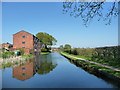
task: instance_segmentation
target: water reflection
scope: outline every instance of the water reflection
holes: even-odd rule
[[[26,80],[32,77],[35,73],[35,69],[34,62],[32,61],[28,61],[30,62],[27,62],[23,65],[17,66],[13,68],[13,77],[19,80]]]
[[[46,74],[53,70],[57,65],[55,62],[54,60],[53,62],[51,55],[40,55],[41,60],[40,61],[39,68],[37,72],[37,73],[43,75],[41,74]]]
[[[2,83],[2,87],[5,88],[112,88],[119,87],[106,81],[91,74],[90,74],[82,69],[77,67],[74,65],[68,62],[68,59],[64,58],[64,57],[57,53],[50,53],[49,55],[45,55],[39,56],[39,55],[35,57],[36,58],[30,60],[24,64],[21,63],[21,65],[13,67],[6,68],[2,70],[2,79],[3,79]]]
[[[57,65],[57,63],[53,61],[50,55],[49,56],[45,55],[36,55],[33,59],[29,60],[25,63],[24,64],[22,63],[18,66],[13,67],[13,77],[19,80],[26,80],[30,78],[36,74],[37,73],[41,75],[50,73]]]

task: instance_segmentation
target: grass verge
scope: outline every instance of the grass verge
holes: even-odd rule
[[[105,75],[109,77],[114,78],[118,77],[120,81],[120,71],[115,71],[105,67],[99,66],[98,65],[87,62],[81,60],[78,58],[83,58],[81,57],[80,57],[73,55],[63,52],[60,52],[60,54],[71,60],[75,65],[76,63],[76,66],[79,66],[83,68],[84,69],[95,71],[96,70],[99,72],[101,72],[105,74]],[[83,59],[85,59],[84,57]],[[79,60],[78,61],[78,59],[79,59]]]
[[[50,53],[51,52],[41,52],[42,55],[46,55]]]

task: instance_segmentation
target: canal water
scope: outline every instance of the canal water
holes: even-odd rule
[[[118,86],[114,84],[102,79],[95,76],[85,71],[79,67],[77,67],[73,64],[69,62],[69,60],[62,56],[58,53],[51,53],[47,55],[42,55],[36,56],[34,60],[31,60],[25,64],[21,64],[21,65],[9,68],[2,69],[2,88],[118,88]]]

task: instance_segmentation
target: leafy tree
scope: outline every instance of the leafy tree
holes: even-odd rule
[[[72,50],[72,54],[76,55],[80,54],[79,53],[77,48],[75,48]]]
[[[63,45],[60,45],[59,49],[60,49],[62,52],[64,48]]]
[[[71,53],[71,45],[67,44],[65,44],[64,49],[65,52],[70,53]]]
[[[42,51],[49,51],[50,46],[55,45],[57,41],[53,36],[47,33],[41,32],[40,32],[36,34],[37,38],[43,43],[45,47],[43,48],[46,48]]]
[[[77,1],[75,0],[65,0],[67,1],[63,2],[63,13],[66,14],[64,13],[68,13],[71,15],[69,16],[74,16],[75,18],[80,17],[81,17],[84,23],[84,25],[88,26],[87,25],[89,22],[90,24],[90,22],[94,17],[98,17],[98,21],[102,19],[107,22],[106,25],[111,23],[112,18],[115,16],[115,17],[118,16],[119,12],[120,14],[120,9],[118,9],[118,4],[120,4],[120,1],[119,3],[115,0],[113,1],[115,2],[105,2],[105,0],[101,1],[93,2],[93,0],[90,0],[90,2],[80,2],[82,0],[79,0],[79,2],[75,2]]]

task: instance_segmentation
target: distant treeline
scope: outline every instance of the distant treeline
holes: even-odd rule
[[[71,46],[69,45],[66,46],[66,45],[62,48],[60,48],[61,50],[70,54],[77,55],[89,60],[90,60],[101,63],[109,65],[116,67],[119,67],[120,69],[120,46],[116,46],[106,47],[92,48],[71,48]]]

